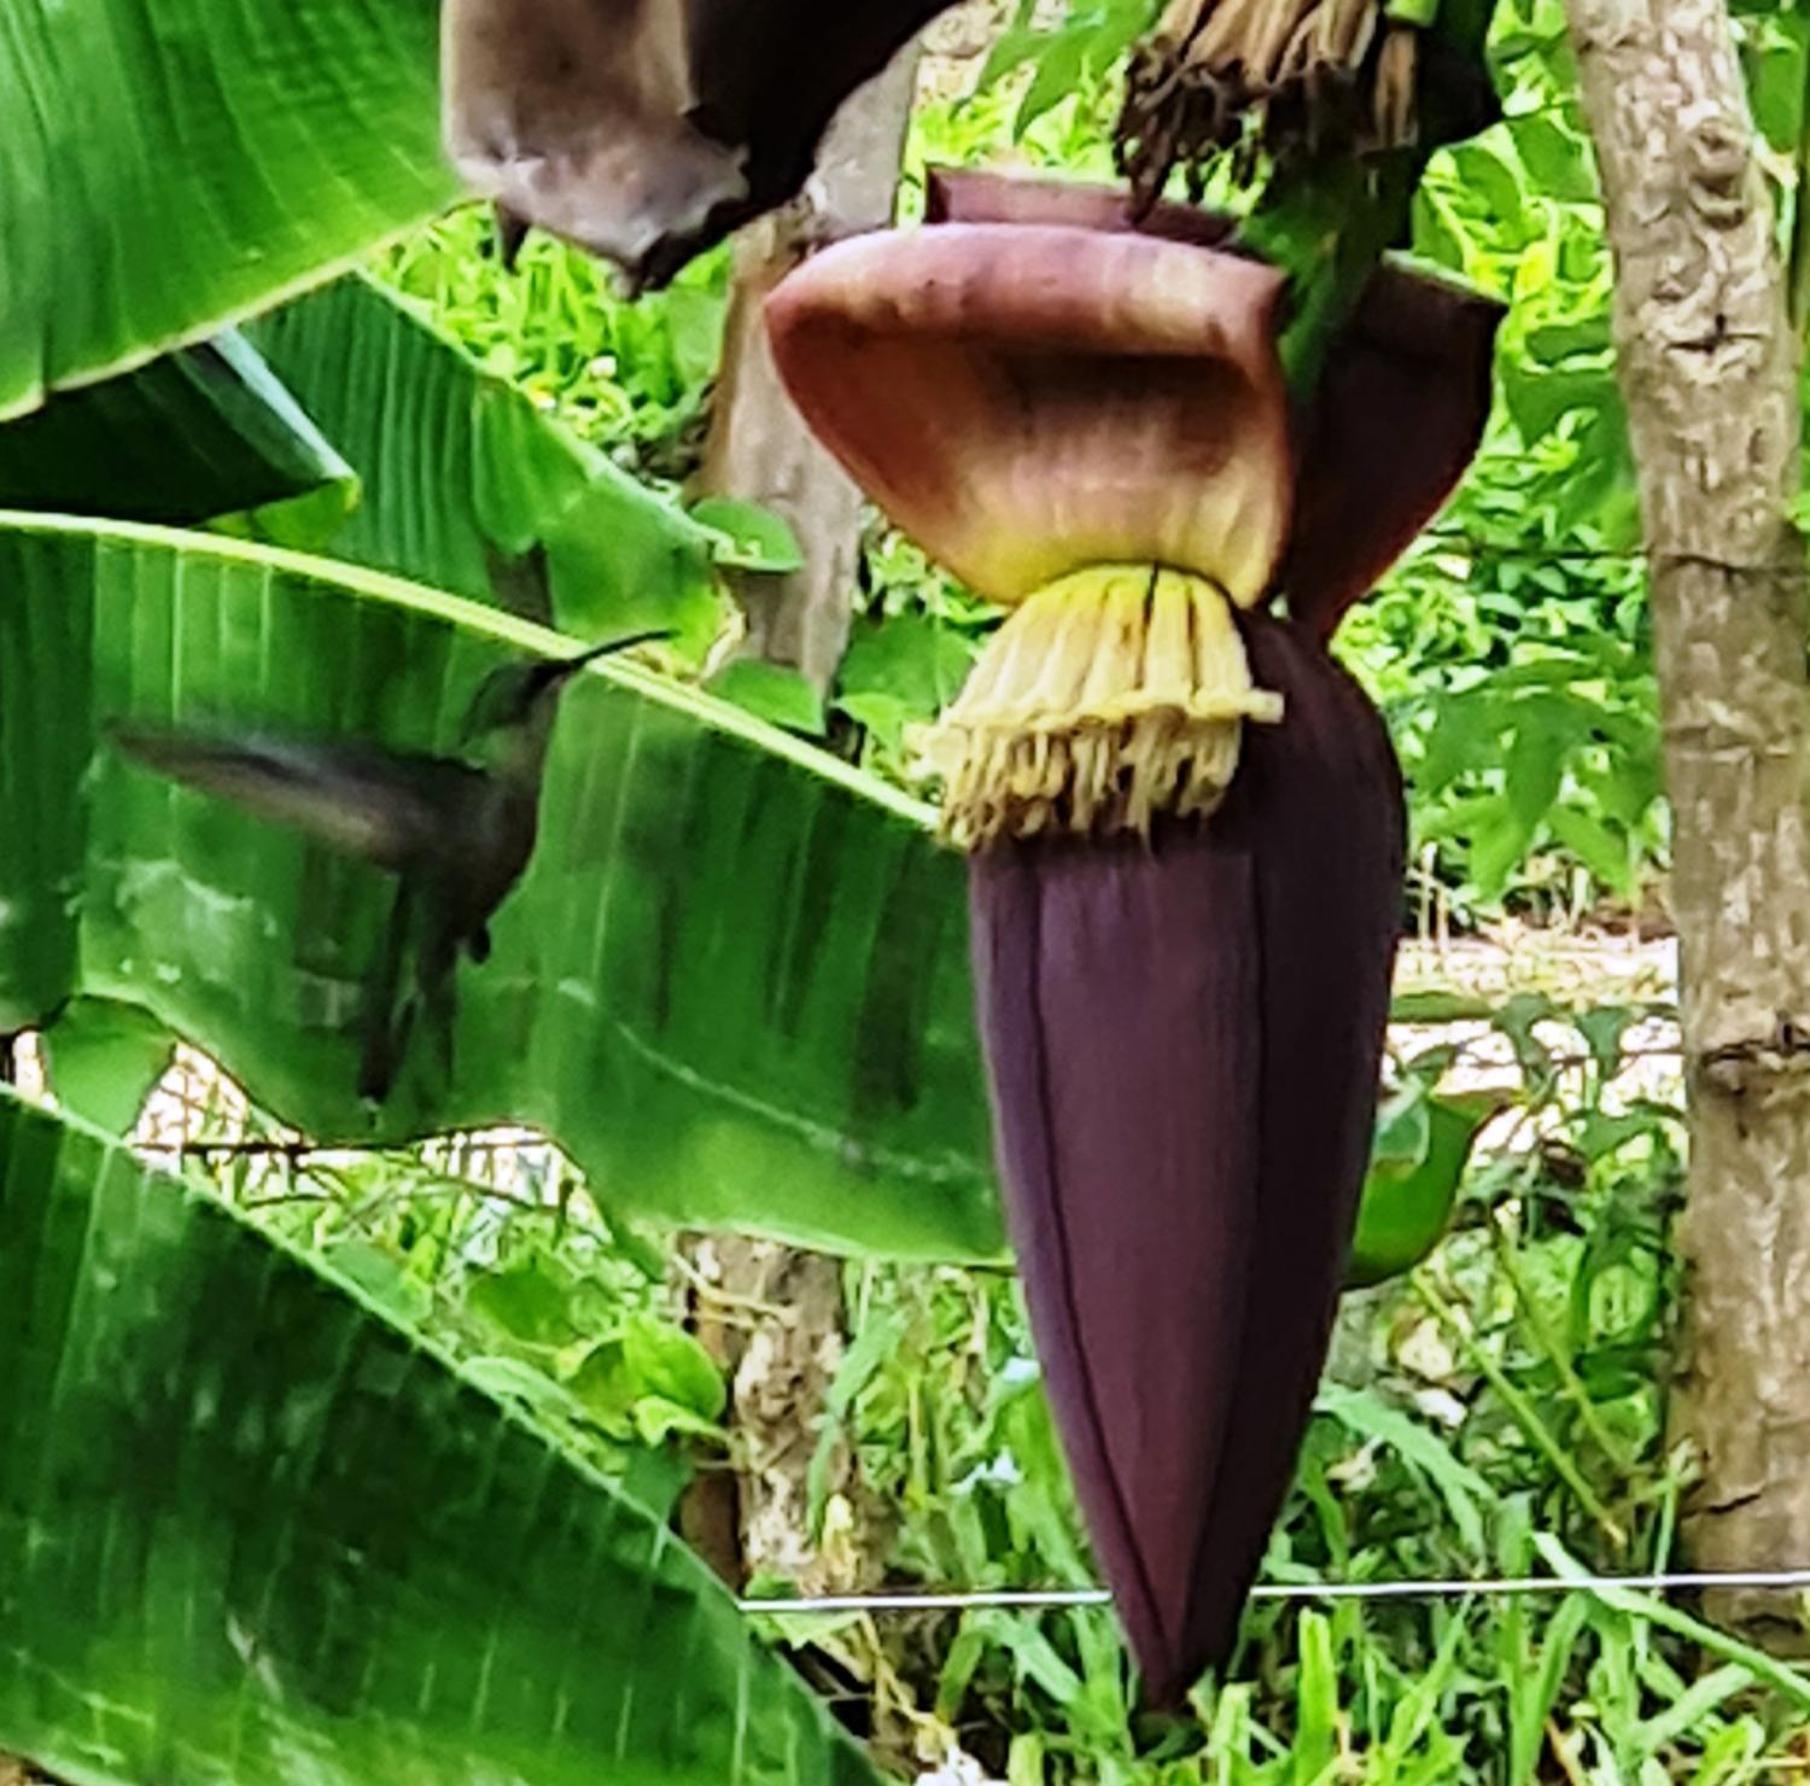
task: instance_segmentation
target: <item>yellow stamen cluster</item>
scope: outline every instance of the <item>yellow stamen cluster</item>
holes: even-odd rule
[[[1078,834],[1147,833],[1156,814],[1205,815],[1220,804],[1237,764],[1243,721],[1278,721],[1282,698],[1253,688],[1243,644],[1224,593],[1201,576],[1149,567],[1097,566],[1063,577],[1018,605],[991,641],[956,703],[918,741],[925,767],[944,781],[944,831],[963,848],[1057,831]]]

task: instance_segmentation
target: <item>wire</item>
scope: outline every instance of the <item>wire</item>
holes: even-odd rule
[[[1810,1590],[1810,1566],[1775,1570],[1597,1575],[1581,1572],[1562,1576],[1386,1580],[1373,1582],[1263,1583],[1252,1589],[1250,1599],[1279,1601],[1366,1601],[1527,1596],[1588,1591],[1647,1591],[1734,1589]],[[736,1602],[742,1613],[823,1616],[855,1614],[906,1614],[998,1609],[1053,1609],[1103,1607],[1112,1602],[1105,1589],[1069,1589],[836,1595],[811,1597],[743,1597]]]

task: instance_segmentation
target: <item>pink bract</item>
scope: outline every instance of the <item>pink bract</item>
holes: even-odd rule
[[[1012,603],[1067,572],[1102,562],[1155,563],[1211,577],[1243,606],[1282,592],[1296,618],[1324,637],[1437,511],[1475,450],[1489,409],[1491,352],[1500,306],[1447,283],[1384,267],[1372,278],[1308,402],[1289,403],[1275,344],[1288,316],[1280,272],[1223,246],[1231,222],[1191,207],[1162,205],[1135,230],[1117,190],[981,174],[932,173],[926,227],[861,236],[827,250],[784,281],[767,304],[776,360],[805,418],[892,520],[980,594]]]

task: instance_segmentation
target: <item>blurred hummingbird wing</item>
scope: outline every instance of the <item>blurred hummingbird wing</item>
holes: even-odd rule
[[[113,741],[133,760],[176,782],[226,800],[255,815],[291,827],[327,848],[397,872],[446,847],[448,832],[482,784],[481,772],[455,760],[390,750],[358,740],[285,738],[252,734],[218,734],[122,725],[112,728]]]

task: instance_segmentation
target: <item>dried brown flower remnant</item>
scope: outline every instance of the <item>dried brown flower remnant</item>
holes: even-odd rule
[[[1156,31],[1132,57],[1118,131],[1119,160],[1143,209],[1156,201],[1174,167],[1197,171],[1222,151],[1263,149],[1282,160],[1345,145],[1363,154],[1397,148],[1416,141],[1415,89],[1420,28],[1386,16],[1381,0],[1171,0]]]
[[[806,182],[821,137],[842,102],[886,63],[948,0],[540,0],[447,0],[442,21],[444,137],[454,165],[474,191],[501,204],[513,217],[551,231],[620,264],[640,286],[664,283],[692,257],[749,219],[790,199]]]

